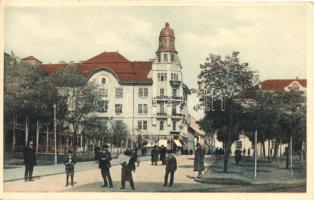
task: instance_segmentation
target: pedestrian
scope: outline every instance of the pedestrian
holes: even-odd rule
[[[286,160],[286,169],[289,169],[289,160],[290,162],[289,155],[289,148],[287,147],[285,147],[285,152],[284,153]]]
[[[74,182],[73,183],[74,176],[74,165],[76,164],[76,160],[75,159],[71,153],[71,151],[68,156],[65,158],[64,162],[66,173],[66,188],[68,185],[68,180],[70,175],[71,177],[71,185],[73,188]]]
[[[250,148],[248,148],[248,155],[250,158],[251,151],[250,153]]]
[[[155,145],[151,151],[151,159],[152,165],[157,165],[159,152],[158,149],[159,148]]]
[[[200,178],[202,174],[202,170],[203,171],[205,170],[204,163],[205,154],[204,150],[201,146],[200,143],[197,143],[197,148],[195,152],[194,165],[194,171],[197,171],[198,173],[197,179],[198,178]]]
[[[125,160],[121,165],[122,166],[121,171],[121,188],[119,189],[125,189],[125,182],[128,181],[129,181],[130,185],[133,191],[134,189],[135,191],[134,180],[133,182],[132,172],[135,172],[136,167],[135,162],[137,161],[137,157],[135,152],[130,150],[126,150],[126,152],[124,153],[126,156],[130,156],[130,157],[127,163]]]
[[[216,147],[215,152],[215,157],[218,157],[219,151],[218,147]]]
[[[163,144],[162,146],[161,144],[160,155],[160,161],[162,161],[162,165],[165,165],[166,163],[166,149]]]
[[[36,159],[35,148],[33,146],[33,142],[34,141],[30,140],[25,148],[23,152],[24,159],[25,171],[24,178],[25,182],[29,181],[33,181],[32,176],[34,167],[37,163]]]
[[[241,160],[241,151],[242,150],[238,149],[236,150],[235,151],[235,157],[236,165],[237,163],[238,165]]]
[[[243,156],[247,155],[246,154],[246,149],[244,147],[243,152]]]
[[[174,174],[177,169],[177,162],[176,158],[173,153],[174,152],[170,151],[168,157],[166,159],[166,171],[165,175],[164,184],[163,186],[167,186],[168,182],[168,177],[170,173],[170,178],[169,187],[171,187],[173,185],[174,181]]]
[[[190,155],[193,155],[193,150],[191,148],[189,151]]]
[[[113,186],[111,177],[110,172],[111,163],[110,162],[112,158],[111,159],[111,154],[108,149],[108,145],[105,144],[104,146],[103,144],[103,148],[100,153],[99,157],[99,168],[101,169],[101,173],[103,178],[104,184],[102,187],[108,187],[108,181],[109,183],[109,188],[112,188]]]

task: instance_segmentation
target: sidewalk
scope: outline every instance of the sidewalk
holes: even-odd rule
[[[64,164],[58,164],[56,165],[36,166],[34,168],[33,177],[37,177],[61,174],[65,173],[65,169]],[[24,178],[24,166],[20,167],[19,167],[8,169],[4,169],[3,172],[3,181],[6,182],[10,181],[23,180]],[[75,171],[86,171],[96,169],[98,169],[98,162],[94,161],[88,161],[86,162],[78,162],[75,166]],[[111,163],[113,166],[116,165],[120,164],[118,160],[119,159],[112,159]],[[144,157],[140,157],[139,160],[141,161],[145,161],[150,159],[150,156],[146,156]]]
[[[214,162],[208,168],[208,169],[201,178],[195,180],[198,182],[205,183],[228,184],[241,184],[245,185],[252,184],[306,184],[306,163],[301,161],[293,161],[293,175],[290,174],[290,170],[285,168],[285,161],[273,161],[275,162],[259,161],[257,163],[257,177],[258,178],[254,179],[254,161],[253,157],[243,157],[241,164],[236,164],[233,157],[229,158],[228,171],[227,173],[223,173],[223,157],[219,157],[221,158],[216,158]]]

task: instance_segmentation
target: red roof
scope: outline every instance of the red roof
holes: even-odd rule
[[[29,56],[21,59],[23,60],[27,60],[32,61],[30,60],[35,60],[41,63],[42,62],[33,56]]]
[[[131,62],[117,52],[104,52],[82,63],[77,63],[81,74],[87,77],[91,76],[92,74],[101,69],[105,68],[113,71],[113,72],[117,77],[121,83],[138,82],[146,83],[150,83],[153,81],[149,78],[147,78],[149,72],[150,72],[152,65],[152,61],[137,61]],[[67,66],[67,64],[43,64],[42,66],[44,71],[49,75],[53,74],[58,70],[63,68]]]
[[[262,82],[262,90],[268,90],[277,92],[278,91],[284,91],[284,88],[290,85],[292,82],[297,81],[303,87],[307,87],[307,80],[305,79],[279,79],[275,80],[266,80]]]

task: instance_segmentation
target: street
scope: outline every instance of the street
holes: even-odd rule
[[[196,172],[193,172],[193,156],[177,156],[178,166],[175,176],[174,185],[171,187],[164,187],[163,184],[165,169],[159,162],[157,166],[151,165],[150,161],[141,162],[133,176],[135,183],[135,192],[256,192],[261,191],[276,192],[288,190],[290,192],[303,192],[305,187],[298,185],[291,185],[288,187],[284,185],[275,184],[259,185],[253,185],[215,184],[210,184],[195,182]],[[4,191],[7,192],[133,192],[127,181],[126,189],[122,190],[120,189],[121,185],[120,181],[121,173],[121,168],[119,164],[110,168],[114,186],[113,188],[106,188],[100,187],[103,183],[101,176],[100,170],[97,168],[91,170],[81,171],[75,173],[74,181],[75,183],[73,187],[69,186],[65,188],[65,174],[52,175],[35,178],[33,182],[25,182],[23,180],[4,182]],[[215,158],[211,157],[207,157],[207,166],[211,164]]]

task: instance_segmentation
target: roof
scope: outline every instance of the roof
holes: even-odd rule
[[[263,91],[264,90],[275,91],[275,92],[284,91],[285,87],[286,87],[292,83],[292,82],[297,81],[303,87],[307,87],[307,80],[305,79],[273,79],[271,80],[267,80],[263,81],[261,86]]]
[[[189,128],[193,129],[198,135],[200,135],[205,136],[205,132],[202,130],[201,129],[195,118],[190,115],[189,116],[189,123],[188,121]]]
[[[144,83],[151,84],[153,79],[148,78],[148,74],[151,70],[153,61],[136,61],[132,62],[128,60],[123,56],[117,52],[104,52],[96,56],[81,63],[75,63],[79,67],[80,73],[84,76],[89,77],[99,70],[106,69],[112,71],[117,77],[121,83]],[[69,64],[43,64],[42,67],[45,72],[50,75],[63,68]]]
[[[29,56],[21,59],[22,60],[29,60],[27,61],[35,60],[41,63],[42,62],[33,56]]]

